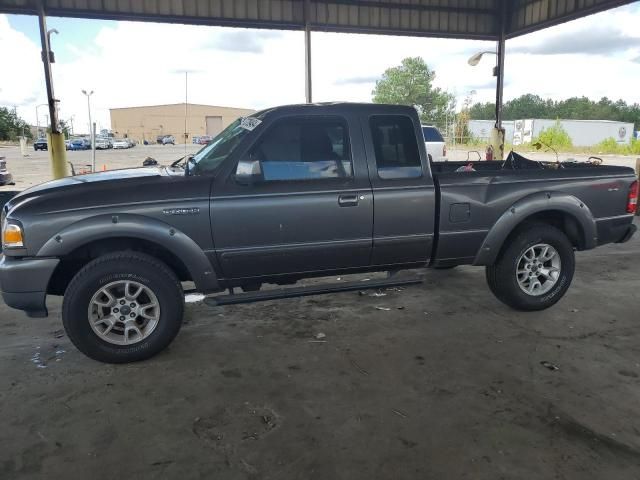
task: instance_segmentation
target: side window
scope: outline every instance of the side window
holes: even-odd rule
[[[413,123],[409,117],[398,115],[378,115],[370,117],[370,125],[375,154],[378,176],[382,179],[419,178],[423,175],[420,157]]]
[[[353,178],[353,171],[346,123],[340,119],[327,118],[319,119],[297,118],[289,118],[277,122],[269,128],[250,152],[251,158],[260,161],[263,176],[266,181],[315,180],[333,178]]]

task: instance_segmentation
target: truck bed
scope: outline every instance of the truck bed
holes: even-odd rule
[[[440,266],[474,263],[491,227],[520,199],[535,195],[547,194],[574,197],[590,211],[595,220],[598,234],[595,241],[598,245],[619,240],[628,228],[629,216],[625,211],[629,184],[633,181],[633,171],[626,167],[597,165],[584,163],[548,163],[531,161],[517,154],[511,154],[506,161],[446,162],[434,162],[431,166],[435,184],[440,193],[439,217],[438,221],[439,239],[433,263]],[[469,165],[473,166],[473,171],[455,171]],[[559,214],[558,221],[566,221]]]

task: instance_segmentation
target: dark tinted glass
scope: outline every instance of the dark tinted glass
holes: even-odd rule
[[[413,123],[409,117],[397,115],[382,115],[370,117],[370,125],[375,152],[378,175],[381,179],[414,178],[422,176],[422,170],[418,147]]]
[[[344,122],[339,119],[307,119],[294,118],[279,121],[266,132],[264,136],[252,150],[251,157],[260,160],[264,181],[311,180],[333,178],[349,178],[353,176],[352,164],[350,155],[348,133]]]
[[[434,127],[422,127],[424,137],[426,142],[444,142],[444,140],[439,131]]]

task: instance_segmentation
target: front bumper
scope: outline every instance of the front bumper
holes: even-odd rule
[[[59,263],[59,259],[53,258],[23,258],[17,259],[0,255],[0,291],[5,303],[12,308],[25,311],[29,317],[46,317],[48,313],[46,306],[46,294],[49,281],[55,269]]]

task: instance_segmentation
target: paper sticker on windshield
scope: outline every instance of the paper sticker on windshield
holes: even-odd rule
[[[245,117],[241,118],[240,126],[245,129],[249,131],[253,131],[256,127],[262,123],[262,121],[254,117]]]

